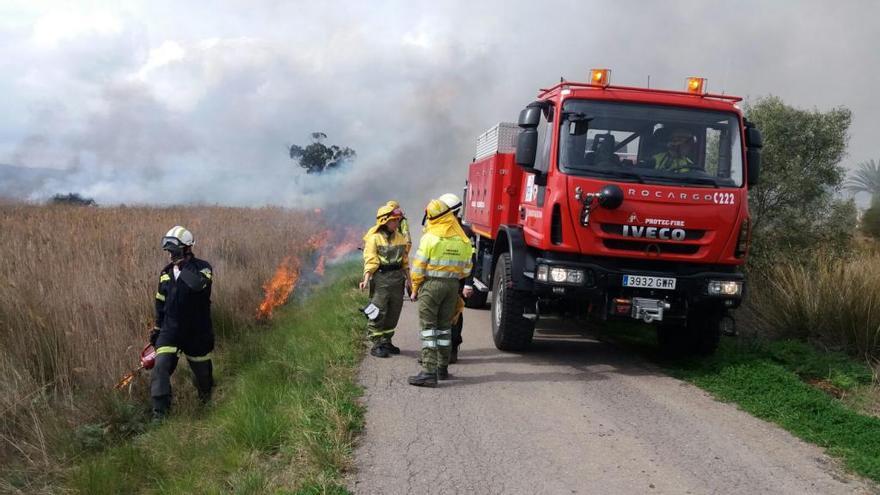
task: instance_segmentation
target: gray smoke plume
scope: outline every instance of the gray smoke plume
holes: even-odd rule
[[[879,28],[859,20],[876,17],[880,8],[872,2],[838,4],[745,2],[734,7],[692,2],[556,2],[539,5],[463,2],[312,5],[268,2],[242,11],[219,8],[206,13],[195,7],[160,2],[134,3],[113,11],[59,13],[24,4],[9,17],[19,21],[0,25],[0,69],[16,76],[0,83],[0,100],[7,110],[0,124],[0,163],[53,169],[52,173],[12,186],[4,174],[4,188],[38,201],[57,193],[76,192],[102,203],[217,203],[233,205],[281,205],[298,208],[341,208],[364,224],[385,200],[398,198],[414,219],[430,197],[461,191],[477,135],[498,121],[515,119],[519,109],[533,99],[537,89],[560,79],[583,80],[590,67],[611,67],[614,83],[658,87],[680,89],[687,75],[707,76],[711,90],[753,97],[772,93],[797,106],[827,108],[843,104],[854,111],[849,164],[879,156],[871,138],[880,130],[872,84],[878,67],[874,44]],[[287,157],[287,145],[307,143],[311,132],[327,132],[328,142],[354,148],[359,156],[354,163],[320,175],[308,175]],[[199,18],[198,26],[177,19]]]

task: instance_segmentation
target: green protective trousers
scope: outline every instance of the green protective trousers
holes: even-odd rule
[[[381,343],[390,342],[400,317],[403,301],[406,277],[402,269],[386,272],[376,272],[371,279],[371,286],[372,290],[371,303],[378,307],[380,311],[376,320],[370,321],[368,325],[369,339],[375,343]]]
[[[421,358],[423,369],[430,373],[434,373],[438,367],[444,367],[448,366],[452,336],[451,321],[455,313],[456,304],[459,298],[459,280],[452,278],[432,278],[428,277],[419,289],[418,298],[419,305],[420,333],[422,345]]]

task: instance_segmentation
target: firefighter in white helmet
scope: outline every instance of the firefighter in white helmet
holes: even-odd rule
[[[463,341],[462,337],[463,323],[463,313],[465,305],[465,300],[473,294],[473,276],[472,274],[460,281],[460,297],[456,305],[456,309],[452,324],[452,345],[450,352],[449,363],[454,365],[457,361],[459,348]],[[469,239],[474,239],[473,231],[469,226],[462,223],[462,202],[458,195],[451,193],[447,193],[440,196],[438,199],[448,206]]]
[[[171,378],[181,354],[186,358],[191,369],[200,400],[205,403],[209,400],[213,386],[212,360],[210,354],[214,347],[214,336],[210,312],[212,282],[213,272],[209,263],[194,256],[192,252],[194,241],[192,233],[182,226],[175,226],[162,237],[161,248],[169,253],[170,263],[164,267],[160,273],[158,289],[155,295],[155,326],[149,339],[156,349],[156,361],[151,373],[151,399],[154,419],[163,419],[170,410],[172,399]]]

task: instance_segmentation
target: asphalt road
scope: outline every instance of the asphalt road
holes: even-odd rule
[[[355,494],[613,494],[617,493],[688,494],[807,494],[878,493],[876,487],[846,474],[818,448],[797,439],[781,429],[738,410],[735,406],[715,401],[704,391],[663,374],[658,368],[613,345],[597,341],[572,328],[550,322],[540,325],[532,350],[524,354],[502,353],[492,345],[488,310],[467,310],[459,364],[449,366],[452,379],[433,389],[408,386],[406,377],[418,371],[417,304],[406,302],[395,340],[403,354],[383,360],[366,355],[359,378],[365,388],[366,428],[356,451],[356,471],[349,477],[349,487]]]

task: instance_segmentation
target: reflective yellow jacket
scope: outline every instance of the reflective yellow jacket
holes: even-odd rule
[[[419,288],[426,278],[448,278],[461,279],[467,277],[471,273],[473,248],[469,241],[461,236],[457,235],[446,237],[441,237],[427,230],[421,238],[418,250],[413,260],[411,274],[413,293],[418,294]]]
[[[366,236],[363,255],[364,259],[364,273],[368,273],[373,274],[379,269],[380,265],[399,265],[404,270],[408,269],[408,261],[407,257],[408,251],[407,239],[398,231],[388,234],[383,228]]]
[[[675,157],[667,152],[662,152],[654,155],[655,168],[659,170],[666,170],[676,172],[686,172],[694,169],[694,162],[687,157]]]

